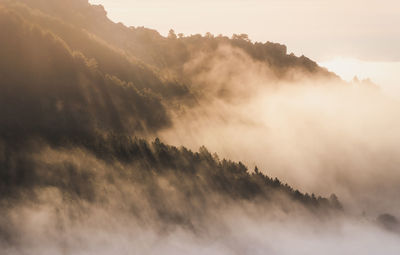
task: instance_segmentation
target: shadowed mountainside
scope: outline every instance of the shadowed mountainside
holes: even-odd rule
[[[207,62],[224,45],[239,51],[248,58],[268,65],[272,71],[272,79],[292,81],[291,70],[301,70],[304,76],[339,79],[307,58],[287,54],[285,45],[271,43],[253,43],[244,35],[235,35],[231,38],[210,35],[176,36],[172,31],[167,38],[150,29],[129,27],[111,22],[102,7],[89,5],[85,0],[64,1],[24,0],[14,1],[0,0],[0,7],[0,141],[0,206],[6,216],[0,223],[0,238],[10,243],[18,239],[17,222],[7,223],[12,218],[10,211],[19,206],[41,204],[61,209],[51,202],[60,199],[67,205],[89,205],[126,211],[139,219],[183,225],[194,230],[201,228],[202,219],[214,208],[229,203],[254,202],[263,208],[274,205],[289,213],[297,206],[316,214],[340,211],[341,205],[334,194],[329,199],[301,193],[278,180],[266,176],[256,169],[251,173],[244,164],[218,158],[203,147],[197,152],[166,145],[156,139],[153,143],[146,142],[149,136],[172,125],[171,114],[183,108],[194,107],[201,96],[202,86],[194,86],[193,76],[202,72],[196,67],[189,70],[185,66],[196,59],[201,52],[206,57],[201,60]]]

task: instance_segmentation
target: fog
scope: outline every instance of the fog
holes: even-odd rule
[[[179,225],[165,230],[162,222],[151,220],[146,224],[137,218],[126,208],[120,207],[128,201],[109,193],[109,198],[113,201],[97,206],[91,206],[83,202],[70,202],[63,200],[55,190],[43,190],[38,201],[15,207],[7,212],[8,222],[1,222],[1,227],[12,227],[14,236],[8,237],[14,241],[0,247],[3,254],[11,255],[18,254],[141,254],[210,254],[214,255],[243,254],[275,254],[279,255],[300,254],[383,254],[394,255],[399,253],[399,234],[382,229],[373,221],[362,218],[349,218],[340,214],[334,217],[317,219],[303,210],[287,214],[276,208],[260,209],[260,205],[255,203],[243,204],[238,203],[228,204],[218,209],[214,209],[202,223],[203,230],[195,232]]]
[[[397,195],[399,191],[400,172],[398,168],[400,159],[399,136],[400,121],[397,117],[400,113],[400,102],[387,95],[375,85],[367,81],[349,83],[305,78],[295,82],[276,81],[275,77],[268,72],[268,66],[253,61],[243,55],[230,52],[224,48],[220,50],[226,57],[221,63],[219,55],[213,58],[212,67],[205,73],[200,74],[201,79],[195,78],[195,84],[207,84],[211,88],[204,93],[212,93],[214,97],[207,95],[199,107],[177,115],[174,122],[174,127],[159,134],[167,143],[184,145],[194,149],[204,145],[221,156],[241,160],[250,165],[256,165],[265,170],[267,174],[278,177],[306,191],[326,195],[334,190],[346,205],[360,214],[364,211],[372,216],[386,211],[400,213]],[[302,73],[294,73],[300,78]]]
[[[345,82],[307,57],[288,54],[286,45],[271,42],[253,43],[246,34],[232,36],[196,35],[186,37],[171,30],[167,38],[153,30],[140,27],[127,27],[109,20],[103,7],[90,5],[87,0],[0,0],[0,30],[2,37],[0,67],[0,254],[12,255],[49,254],[209,254],[213,255],[244,254],[400,254],[399,154],[400,102],[370,81]]]

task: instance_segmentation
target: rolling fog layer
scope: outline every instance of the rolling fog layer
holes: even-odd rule
[[[174,184],[174,176],[167,175],[144,182],[136,175],[138,166],[114,163],[110,165],[83,150],[57,150],[46,147],[31,156],[44,175],[49,174],[48,170],[57,171],[60,176],[67,177],[66,172],[75,171],[77,189],[81,194],[72,194],[68,192],[71,187],[66,186],[64,190],[54,187],[38,187],[32,190],[34,199],[28,194],[17,202],[9,199],[10,206],[6,203],[1,203],[3,216],[0,223],[2,237],[0,247],[2,254],[10,255],[29,254],[102,254],[210,254],[215,255],[242,254],[274,254],[279,255],[302,254],[383,254],[394,255],[399,253],[399,233],[381,228],[375,221],[362,217],[352,217],[342,212],[318,214],[278,193],[267,204],[258,199],[253,201],[234,199],[207,190],[207,186],[202,190],[207,196],[207,200],[196,209],[196,199],[185,200],[181,198],[182,194]],[[176,224],[172,219],[160,217],[155,208],[163,210],[182,213],[195,225]],[[53,176],[43,176],[44,181],[58,177],[55,173]],[[93,197],[85,198],[85,194],[91,194],[90,190],[94,190]],[[87,180],[78,178],[86,173]],[[191,182],[187,179],[179,182]]]
[[[366,220],[354,219],[347,219],[339,217],[331,218],[329,222],[316,220],[300,214],[283,215],[276,210],[270,208],[262,213],[258,212],[259,205],[251,204],[235,204],[213,212],[204,223],[207,229],[197,233],[178,226],[167,231],[160,230],[157,222],[153,222],[149,225],[145,226],[128,212],[117,206],[126,203],[113,196],[115,207],[111,206],[91,207],[85,204],[77,204],[76,207],[63,203],[55,191],[47,190],[43,195],[44,204],[27,205],[16,207],[9,213],[11,221],[7,224],[15,224],[14,229],[18,236],[18,240],[13,245],[1,246],[2,254],[12,255],[21,254],[83,254],[87,255],[98,254],[104,255],[109,254],[206,254],[218,255],[239,254],[271,254],[275,255],[308,254],[365,254],[369,255],[380,254],[395,255],[399,253],[400,249],[398,245],[399,236],[385,230]]]
[[[221,156],[241,160],[250,165],[256,165],[265,170],[267,174],[278,177],[306,191],[326,195],[334,191],[341,199],[348,209],[353,209],[356,214],[366,213],[369,217],[384,212],[400,213],[399,187],[400,179],[399,165],[400,161],[399,133],[400,125],[400,102],[383,94],[376,86],[367,82],[357,82],[349,84],[320,79],[311,79],[305,78],[301,81],[288,83],[277,81],[268,71],[268,66],[259,62],[254,62],[241,53],[224,47],[217,55],[208,60],[208,70],[201,73],[192,80],[199,86],[206,86],[206,94],[198,107],[177,115],[174,121],[174,127],[159,134],[167,143],[184,145],[194,149],[204,145]],[[187,66],[188,71],[203,63],[204,55]],[[302,73],[293,71],[293,76],[302,78]]]

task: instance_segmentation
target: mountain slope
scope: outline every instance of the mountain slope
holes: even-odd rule
[[[172,34],[166,39],[154,31],[142,28],[128,28],[110,21],[101,7],[91,6],[85,0],[63,1],[36,0],[28,1],[13,1],[1,0],[0,5],[0,29],[2,45],[0,53],[0,209],[5,218],[0,221],[0,240],[10,246],[15,245],[24,230],[16,226],[24,218],[16,212],[27,210],[50,210],[51,217],[64,217],[65,225],[82,222],[99,210],[107,216],[126,214],[129,220],[151,225],[156,221],[164,228],[180,226],[199,232],[216,211],[230,205],[252,204],[261,211],[276,208],[286,214],[304,211],[313,215],[327,215],[340,211],[341,206],[335,195],[329,199],[301,193],[278,180],[269,178],[257,170],[251,173],[245,165],[211,155],[204,147],[198,152],[166,145],[158,140],[148,143],[149,137],[172,125],[172,114],[180,110],[196,106],[205,88],[193,78],[203,71],[195,68],[188,70],[185,66],[196,59],[199,51],[206,55],[205,62],[220,51],[222,44],[240,51],[240,55],[265,64],[271,68],[274,79],[291,80],[290,69],[301,69],[307,76],[337,79],[335,75],[319,67],[309,59],[286,54],[286,46],[270,43],[252,43],[244,36],[227,37],[196,36],[177,38]],[[64,227],[51,229],[57,233],[62,233]]]

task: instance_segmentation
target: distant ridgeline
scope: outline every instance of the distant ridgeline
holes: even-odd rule
[[[210,35],[177,36],[172,30],[167,38],[155,31],[140,27],[127,27],[120,23],[116,24],[108,19],[103,7],[90,5],[87,0],[0,0],[0,195],[4,201],[15,200],[37,195],[34,191],[49,187],[58,189],[66,196],[75,197],[95,203],[99,202],[105,194],[99,183],[116,186],[120,177],[136,185],[148,184],[144,189],[150,202],[160,216],[178,222],[187,222],[186,213],[173,211],[174,203],[166,205],[161,179],[166,180],[180,195],[181,201],[198,201],[185,207],[188,211],[198,209],[213,194],[231,199],[269,201],[279,192],[292,201],[304,205],[312,210],[342,208],[335,195],[328,199],[303,194],[278,180],[269,178],[257,170],[250,173],[243,164],[220,159],[203,148],[196,152],[165,145],[158,140],[152,143],[131,137],[149,137],[156,132],[172,125],[171,112],[177,105],[188,107],[195,106],[198,87],[193,87],[189,74],[185,72],[184,65],[192,60],[200,52],[211,55],[223,44],[242,51],[255,61],[267,62],[277,79],[292,79],[289,74],[291,69],[302,70],[306,76],[339,79],[336,75],[320,67],[310,59],[287,54],[286,46],[273,43],[253,43],[244,35],[235,35],[231,38]],[[79,163],[74,153],[80,153],[99,165],[89,167]],[[64,160],[51,162],[54,153]],[[99,168],[109,171],[101,175]]]

